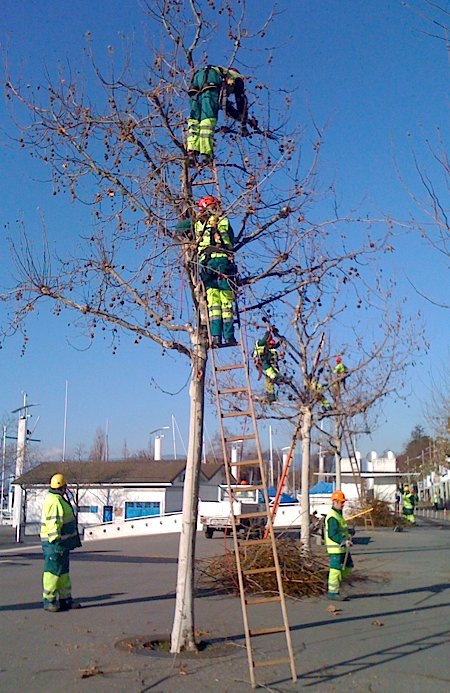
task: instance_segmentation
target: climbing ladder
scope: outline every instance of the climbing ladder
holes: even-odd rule
[[[355,447],[354,446],[352,437],[347,423],[345,421],[342,428],[343,437],[347,450],[350,463],[351,471],[357,490],[358,500],[362,510],[364,510],[365,498],[363,483],[360,466],[358,464]],[[363,515],[365,529],[369,528],[374,529],[374,524],[373,519],[370,513]]]
[[[233,540],[251,685],[256,688],[256,668],[289,664],[293,682],[297,679],[283,586],[268,498],[264,466],[259,442],[245,349],[237,304],[235,300],[234,312],[238,335],[237,346],[210,349],[213,379],[225,468],[228,495],[230,500],[230,514]],[[265,524],[268,529],[268,537],[239,537],[237,519],[233,513],[233,496],[235,489],[232,476],[232,468],[253,470],[254,478],[259,477],[255,483],[245,485],[244,490],[263,494],[264,502],[253,512],[246,512],[238,518],[249,523]],[[198,196],[209,194],[211,186],[217,199],[221,200],[220,187],[216,165],[213,160],[208,166],[193,168],[185,167],[183,173],[186,192],[191,201],[198,190]],[[284,633],[287,653],[284,657],[265,659],[255,659],[252,640],[257,636],[278,634]],[[268,596],[254,596],[249,593],[247,582],[253,576],[264,573],[275,573],[277,589]],[[241,562],[242,552],[252,552],[264,545],[270,547],[270,558],[267,566],[253,569],[243,569]],[[279,603],[280,615],[277,623],[263,628],[251,625],[257,619],[258,609],[264,609],[266,604]],[[237,441],[254,445],[256,449],[255,458],[232,462],[230,446]],[[224,421],[241,425],[240,432],[230,436],[224,429]],[[208,320],[208,342],[212,343]]]
[[[252,688],[256,688],[255,670],[259,668],[284,664],[289,664],[293,682],[297,678],[281,574],[267,491],[265,472],[258,436],[244,342],[239,318],[237,324],[238,331],[237,346],[210,350],[214,386],[231,511],[230,516],[244,627],[249,670]],[[238,533],[237,519],[233,513],[233,492],[236,488],[232,478],[231,467],[241,470],[257,470],[257,474],[253,474],[254,483],[243,486],[244,491],[255,491],[262,494],[264,501],[254,512],[247,512],[239,516],[239,520],[264,522],[268,530],[268,537],[249,537],[241,538]],[[271,635],[284,632],[286,644],[287,655],[279,658],[263,659],[256,659],[253,650],[253,638],[262,635]],[[247,579],[261,573],[275,573],[277,590],[269,596],[253,596],[248,592]],[[256,551],[263,545],[270,547],[270,562],[265,568],[243,569],[241,562],[243,551],[247,553]],[[280,618],[278,623],[262,628],[254,628],[251,623],[256,620],[258,609],[264,609],[265,604],[279,603],[280,609]],[[255,446],[256,452],[254,458],[243,459],[237,462],[230,459],[230,444],[243,441]],[[241,424],[241,431],[231,435],[224,431],[224,421]]]

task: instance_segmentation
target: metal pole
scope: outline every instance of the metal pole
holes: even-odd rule
[[[339,432],[339,418],[335,416],[335,424],[334,422],[335,430],[334,442],[335,448],[335,464],[336,480],[336,484],[335,488],[339,490],[341,489],[341,454]]]
[[[174,460],[178,459],[177,458],[176,444],[175,427],[175,418],[173,414],[172,415],[172,432],[173,444],[173,448]]]
[[[62,461],[65,462],[66,448],[66,440],[67,420],[68,398],[68,382],[66,379],[65,386],[65,396],[64,413],[63,438],[63,442]]]
[[[1,480],[1,484],[0,507],[0,524],[3,524],[3,516],[4,494],[4,481],[5,471],[6,449],[6,433],[7,427],[5,424],[3,427],[2,450],[2,461]]]
[[[106,418],[105,433],[105,461],[108,462],[109,455],[108,444],[109,421],[108,418],[107,420]]]
[[[321,430],[319,441],[319,473],[318,480],[323,482],[324,478],[324,457],[322,453],[322,441],[323,423],[323,419],[321,419],[320,424],[320,432]]]
[[[271,487],[275,486],[274,485],[274,472],[273,451],[272,428],[271,424],[270,426],[269,424],[269,461],[270,467],[269,482]]]
[[[19,416],[17,443],[16,463],[15,476],[16,479],[22,475],[24,470],[26,443],[26,424],[27,420],[26,407],[26,394],[25,396],[23,414]],[[20,485],[15,485],[14,501],[13,506],[13,524],[16,530],[16,542],[20,544],[23,540],[23,490]]]

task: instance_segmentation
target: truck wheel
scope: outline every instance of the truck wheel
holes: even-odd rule
[[[213,529],[209,527],[205,527],[204,532],[206,538],[210,539],[213,537],[214,531]]]

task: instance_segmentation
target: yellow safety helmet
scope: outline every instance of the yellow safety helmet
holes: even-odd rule
[[[60,473],[55,473],[51,478],[50,482],[50,486],[51,488],[56,490],[61,488],[65,486],[66,482],[64,476]]]

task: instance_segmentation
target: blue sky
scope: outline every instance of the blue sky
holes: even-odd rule
[[[280,3],[273,36],[278,47],[270,67],[263,60],[257,78],[295,87],[294,105],[301,121],[310,112],[319,125],[327,121],[320,173],[322,181],[335,181],[341,213],[354,209],[372,216],[390,215],[406,221],[415,210],[399,180],[393,164],[394,156],[409,186],[419,192],[409,150],[413,146],[428,167],[424,137],[433,139],[436,126],[448,127],[448,65],[444,44],[423,34],[424,22],[404,8],[400,0],[301,0]],[[188,364],[169,354],[161,358],[157,347],[143,341],[137,346],[125,336],[115,356],[100,338],[90,348],[69,329],[66,318],[55,318],[44,309],[29,325],[29,345],[22,358],[20,339],[10,338],[0,353],[1,390],[0,413],[4,416],[21,404],[24,389],[32,402],[39,402],[33,413],[40,416],[36,431],[43,456],[57,458],[62,448],[65,384],[68,380],[69,398],[67,437],[68,452],[81,443],[89,450],[97,428],[108,424],[111,457],[120,457],[125,439],[131,452],[148,447],[150,430],[170,424],[172,414],[187,441],[188,392],[186,387],[175,397],[162,392],[177,392],[188,382]],[[135,1],[104,0],[99,4],[84,0],[3,0],[1,43],[11,65],[26,80],[39,81],[46,67],[51,71],[59,59],[83,67],[84,33],[90,30],[96,51],[103,52],[108,45],[119,45],[119,33],[135,36],[135,64],[146,59],[145,21]],[[429,397],[431,374],[438,376],[448,360],[448,314],[420,298],[411,288],[410,281],[439,301],[448,296],[448,267],[422,241],[408,233],[395,242],[395,253],[386,258],[386,270],[395,273],[399,298],[406,297],[410,310],[421,309],[431,349],[409,373],[406,402],[386,402],[377,431],[359,442],[362,451],[391,449],[399,451],[415,424],[423,420],[423,404]],[[82,210],[53,199],[45,182],[46,171],[8,141],[7,133],[12,130],[3,101],[0,105],[0,170],[1,176],[0,217],[3,234],[14,232],[20,219],[37,235],[42,216],[50,235],[64,235],[66,245],[74,244],[84,221]],[[273,4],[263,0],[249,3],[250,22]],[[10,269],[2,237],[0,285],[6,283]],[[289,443],[287,427],[276,423],[273,436],[280,447]],[[207,429],[210,436],[215,431],[213,406],[208,406]],[[222,63],[220,39],[209,62]],[[425,4],[419,0],[410,4],[423,10]],[[171,450],[171,436],[165,442],[165,453]]]

